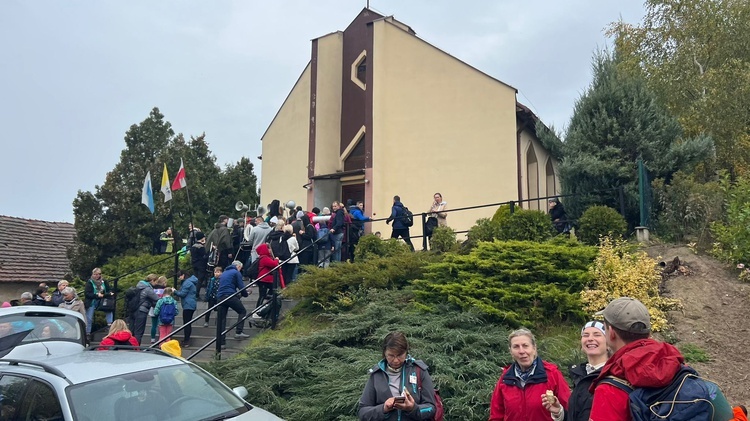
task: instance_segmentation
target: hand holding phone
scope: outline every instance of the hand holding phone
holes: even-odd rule
[[[406,399],[406,397],[404,396],[398,396],[394,397],[394,402],[397,403],[404,403]]]

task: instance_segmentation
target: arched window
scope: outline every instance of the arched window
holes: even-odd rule
[[[534,149],[533,144],[531,144],[528,149],[526,154],[527,172],[527,183],[528,199],[539,198],[539,174],[538,170],[539,164]],[[538,201],[528,201],[528,209],[540,210],[540,205]]]

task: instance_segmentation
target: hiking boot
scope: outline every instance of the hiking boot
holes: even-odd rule
[[[234,337],[234,338],[238,340],[250,338],[250,335],[246,334],[241,332],[242,333],[236,333]]]
[[[155,338],[151,338],[150,341],[151,344],[155,344],[156,343],[156,339]]]
[[[208,328],[209,327],[209,323],[208,322],[204,322],[203,326],[204,328]]]
[[[181,348],[188,348],[190,347],[190,343],[188,342],[184,342],[184,340],[181,344]]]

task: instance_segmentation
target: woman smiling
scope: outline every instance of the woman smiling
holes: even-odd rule
[[[588,391],[593,380],[597,378],[608,357],[608,352],[606,344],[605,327],[601,321],[590,321],[583,326],[581,333],[581,346],[584,353],[587,357],[587,362],[572,366],[569,372],[574,383],[574,387],[570,397],[568,412],[563,411],[559,403],[551,399],[545,401],[545,405],[556,420],[563,419],[573,421],[588,421],[594,396]]]

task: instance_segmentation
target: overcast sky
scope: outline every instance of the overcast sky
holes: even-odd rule
[[[0,128],[2,149],[0,171],[0,214],[42,220],[73,222],[72,203],[78,190],[94,190],[118,161],[128,127],[145,119],[153,106],[159,107],[176,132],[189,136],[204,133],[221,166],[250,156],[260,176],[260,138],[310,58],[310,39],[345,28],[366,4],[366,0],[180,1],[129,0],[109,1],[0,0]],[[412,27],[419,37],[519,90],[518,100],[533,109],[544,122],[561,128],[567,124],[575,101],[590,82],[592,53],[611,44],[602,31],[609,23],[620,19],[636,24],[645,13],[641,1],[463,0],[371,0],[370,7],[384,15],[391,15]]]

